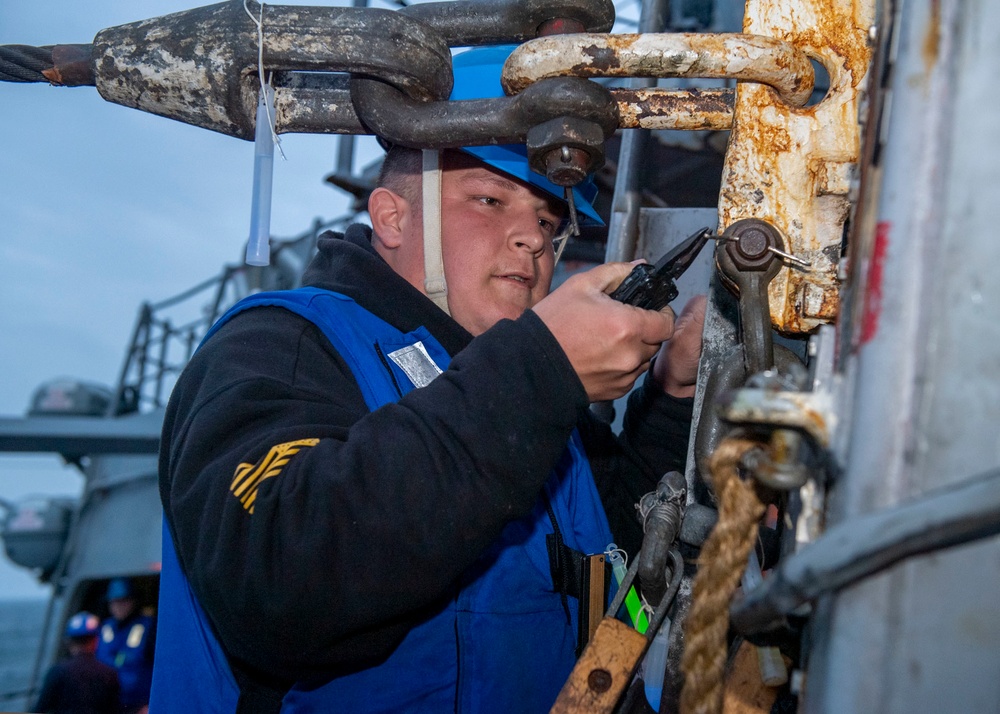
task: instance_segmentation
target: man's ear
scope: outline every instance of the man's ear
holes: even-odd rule
[[[371,193],[368,203],[368,209],[374,233],[385,247],[391,249],[397,248],[401,245],[407,221],[410,216],[410,207],[408,201],[398,194],[384,187],[378,187]]]

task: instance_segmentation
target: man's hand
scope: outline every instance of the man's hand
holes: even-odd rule
[[[592,401],[611,400],[626,394],[639,376],[647,370],[649,361],[673,331],[674,317],[672,311],[656,312],[621,304],[608,296],[633,269],[630,263],[610,263],[571,277],[560,287],[532,308],[553,334],[562,347]]]
[[[676,321],[673,337],[663,345],[654,363],[652,378],[671,396],[684,398],[694,396],[702,344],[702,335],[707,301],[705,295],[697,295],[689,300]]]

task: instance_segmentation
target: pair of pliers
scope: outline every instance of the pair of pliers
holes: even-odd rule
[[[609,297],[624,303],[651,310],[660,310],[677,297],[678,291],[675,282],[693,263],[702,249],[713,236],[713,231],[708,227],[704,227],[693,234],[662,256],[654,265],[644,264],[637,265]]]

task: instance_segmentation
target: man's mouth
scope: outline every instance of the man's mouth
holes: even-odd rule
[[[535,276],[521,273],[509,273],[505,274],[500,274],[499,277],[503,279],[511,280],[527,287],[530,289],[534,287],[535,281],[534,277]]]

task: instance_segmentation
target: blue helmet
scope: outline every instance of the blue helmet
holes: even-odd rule
[[[450,100],[459,100],[493,98],[505,96],[500,80],[504,62],[517,45],[502,45],[471,49],[453,56],[454,85]],[[545,177],[533,171],[528,163],[525,145],[509,144],[462,147],[462,151],[471,154],[487,164],[526,183],[536,187],[560,200],[564,199],[565,189],[552,183]],[[588,178],[573,188],[574,203],[580,215],[581,225],[604,226],[604,222],[591,205],[599,192],[592,178]]]
[[[66,637],[75,638],[88,637],[97,635],[100,624],[99,618],[95,615],[86,611],[81,611],[71,617],[67,623],[65,630]]]
[[[115,578],[109,582],[105,598],[108,601],[133,597],[133,590],[129,580],[122,578]]]

